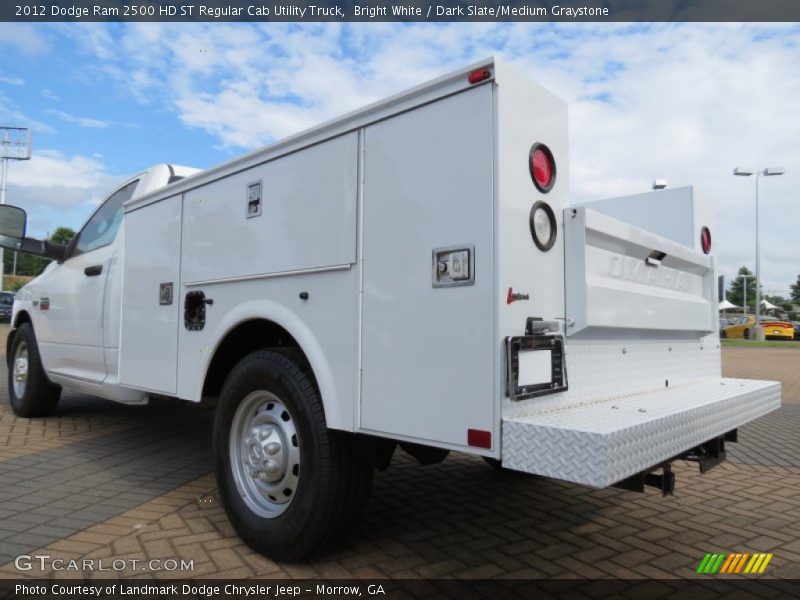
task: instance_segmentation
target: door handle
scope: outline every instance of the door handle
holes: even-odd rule
[[[94,276],[100,275],[102,273],[103,267],[102,265],[96,265],[92,266],[84,268],[84,274],[89,277]]]

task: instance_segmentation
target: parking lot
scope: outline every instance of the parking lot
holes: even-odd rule
[[[42,420],[17,419],[8,406],[5,365],[0,374],[0,577],[35,577],[44,575],[38,563],[19,571],[14,558],[20,555],[46,555],[60,559],[125,559],[131,565],[118,572],[57,571],[54,576],[346,578],[351,577],[429,578],[433,577],[518,578],[565,577],[690,578],[706,552],[769,552],[775,555],[764,576],[800,578],[800,348],[724,348],[725,375],[783,381],[784,407],[740,431],[740,443],[729,445],[728,461],[702,477],[693,464],[678,463],[676,496],[664,498],[654,491],[640,494],[613,489],[596,490],[557,481],[497,472],[478,459],[453,454],[443,464],[423,468],[399,451],[388,471],[377,474],[369,507],[355,534],[330,553],[300,564],[280,564],[254,554],[238,540],[216,499],[210,448],[211,410],[170,404],[130,407],[65,393],[55,417]],[[191,570],[157,568],[152,565],[171,565],[168,559],[194,561]],[[141,567],[153,558],[163,562]]]

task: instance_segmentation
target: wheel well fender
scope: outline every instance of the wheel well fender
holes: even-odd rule
[[[201,369],[203,383],[195,391],[192,398],[198,402],[204,396],[218,395],[225,377],[239,360],[253,351],[271,347],[297,349],[313,376],[320,392],[328,427],[353,431],[353,411],[344,406],[337,390],[333,372],[319,341],[305,322],[296,314],[279,304],[266,300],[254,300],[243,304],[230,311],[221,322],[214,336],[216,341],[212,352],[206,353]]]

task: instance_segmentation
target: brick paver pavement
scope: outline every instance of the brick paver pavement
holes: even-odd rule
[[[39,567],[20,573],[12,562],[17,554],[46,554],[61,559],[137,560],[117,575],[136,577],[394,577],[690,577],[704,553],[711,551],[775,552],[767,576],[800,578],[800,382],[797,368],[800,350],[724,349],[725,375],[782,379],[786,407],[740,430],[740,443],[730,445],[729,460],[702,477],[691,464],[676,464],[678,482],[675,497],[588,488],[554,480],[497,472],[471,456],[453,455],[440,465],[422,468],[400,452],[388,470],[377,475],[368,511],[352,536],[327,554],[299,564],[280,564],[254,554],[238,540],[215,497],[215,482],[210,473],[209,430],[213,413],[202,408],[166,405],[128,407],[67,394],[53,418],[32,422],[15,418],[8,407],[3,376],[0,409],[0,565],[0,577],[42,576]],[[159,571],[147,569],[146,560],[193,560],[193,570]],[[57,577],[110,576],[105,573],[62,571],[50,574]]]
[[[729,347],[723,348],[723,376],[734,377],[782,381],[783,399],[784,404],[800,403],[800,341],[796,342],[787,342],[787,348],[763,348]]]

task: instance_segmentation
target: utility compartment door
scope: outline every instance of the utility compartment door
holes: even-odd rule
[[[184,283],[188,285],[212,281],[226,280],[354,264],[356,248],[356,222],[358,133],[349,133],[239,172],[231,174],[187,192],[184,197],[185,209],[182,274]]]
[[[178,323],[181,301],[179,295],[180,252],[182,227],[182,197],[178,195],[125,214],[125,240],[119,374],[119,380],[122,385],[170,395],[175,394],[177,377]]]
[[[491,85],[484,85],[387,120],[366,128],[363,205],[363,300],[361,429],[448,447],[467,447],[468,429],[495,432],[493,374],[495,345],[493,294],[493,138]],[[440,248],[471,249],[475,284],[434,287],[433,252]],[[456,263],[467,256],[456,255]],[[493,434],[493,448],[499,443]]]

